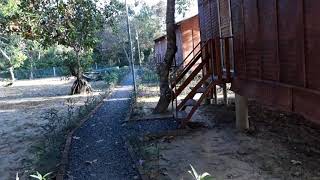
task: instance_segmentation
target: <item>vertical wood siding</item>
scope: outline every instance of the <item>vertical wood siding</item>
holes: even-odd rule
[[[303,75],[303,58],[304,44],[303,35],[304,37],[303,28],[303,4],[302,0],[278,0],[278,20],[279,42],[279,51],[280,73],[280,80],[281,82],[299,86],[303,86]]]
[[[244,47],[245,43],[245,38],[244,19],[243,15],[244,15],[243,9],[243,5],[242,0],[231,0],[231,10],[232,28],[234,39],[233,47],[234,51],[235,67],[235,75],[238,77],[243,79],[246,78],[246,70],[245,51]]]
[[[318,0],[304,0],[304,10],[305,22],[304,20],[305,28],[305,48],[306,52],[305,53],[307,80],[307,86],[312,89],[320,91],[320,36],[320,8],[319,10],[320,5],[320,1]]]
[[[200,22],[201,41],[204,42],[211,38],[220,36],[219,35],[219,26],[218,9],[217,0],[199,0],[198,3],[199,14]]]
[[[237,75],[242,78],[273,81],[299,87],[308,88],[315,90],[320,90],[320,78],[318,78],[320,66],[320,52],[317,47],[320,47],[320,22],[317,17],[320,17],[320,0],[231,0],[232,22],[233,27],[235,60]]]
[[[320,43],[320,0],[231,0],[232,24],[234,39],[234,51],[236,76],[233,85],[235,91],[273,107],[300,113],[312,120],[320,123],[320,112],[317,108],[320,104],[320,49],[319,51]]]
[[[182,34],[182,39],[183,59],[185,59],[193,50],[198,43],[200,43],[200,35],[199,18],[200,17],[196,16],[189,19],[182,23],[181,23],[180,27]],[[191,54],[188,59],[187,61],[192,59],[194,54]]]
[[[277,0],[258,0],[259,20],[259,33],[258,31],[259,37],[259,49],[260,54],[259,55],[261,68],[260,72],[261,74],[260,78],[267,80],[273,80],[277,81],[279,78],[278,71],[279,73],[278,52],[278,46],[277,15]]]
[[[180,65],[183,61],[200,41],[200,34],[199,19],[198,15],[193,17],[185,20],[177,24],[176,37],[177,43],[177,51],[175,55],[175,57],[177,65]],[[163,62],[164,58],[166,52],[167,44],[166,36],[161,38],[155,40],[155,52],[154,50],[155,61],[158,63]],[[189,56],[190,60],[193,56],[192,54]]]
[[[229,11],[229,0],[219,0],[219,6],[220,20],[220,24],[221,36],[224,37],[229,37],[231,35],[230,26],[230,20],[231,22]]]

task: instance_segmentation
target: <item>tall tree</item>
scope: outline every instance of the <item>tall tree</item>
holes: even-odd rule
[[[150,6],[145,3],[141,3],[140,5],[141,7],[138,12],[136,12],[134,17],[132,20],[134,25],[133,29],[138,37],[136,40],[139,41],[141,56],[141,62],[146,63],[149,58],[152,54],[152,50],[154,47],[154,38],[158,37],[163,34],[165,30],[162,25],[165,21],[165,11],[166,13],[165,7],[166,9],[165,4],[161,1],[155,5],[151,6]],[[139,55],[137,51],[136,53],[136,58],[134,59],[138,59]],[[138,42],[136,42],[136,48],[138,48]]]
[[[33,20],[38,22],[37,26],[30,25],[30,20],[24,20],[24,30],[30,33],[27,35],[40,41],[44,45],[50,46],[56,44],[60,44],[72,48],[71,55],[67,56],[69,61],[75,61],[75,63],[69,63],[70,71],[76,78],[76,79],[71,89],[71,94],[77,94],[87,92],[91,89],[88,83],[82,78],[83,70],[82,60],[88,57],[88,52],[90,54],[98,41],[97,34],[102,27],[102,12],[98,7],[95,0],[70,0],[66,1],[62,0],[50,1],[35,0],[31,2],[28,0],[21,0],[25,14],[33,14]]]
[[[21,12],[19,6],[19,0],[9,0],[0,2],[0,57],[2,66],[7,67],[10,73],[12,82],[15,82],[14,69],[20,66],[26,58],[26,57],[23,51],[24,47],[24,43],[23,40],[19,34],[20,28],[18,18]]]
[[[176,36],[175,32],[176,28],[175,23],[175,0],[167,0],[166,22],[167,44],[167,50],[165,55],[164,60],[160,65],[159,67],[160,85],[160,98],[158,103],[154,111],[160,113],[165,112],[167,109],[171,101],[172,97],[172,90],[169,85],[169,74],[174,58],[175,54],[177,51],[176,40]]]
[[[20,67],[27,58],[25,51],[25,44],[20,36],[16,35],[11,35],[1,41],[0,46],[0,53],[2,57],[2,59],[0,56],[0,60],[4,59],[3,63],[3,66],[8,67],[10,74],[12,82],[12,84],[15,80],[14,69]]]

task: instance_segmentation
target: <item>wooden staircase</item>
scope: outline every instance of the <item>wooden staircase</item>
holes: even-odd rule
[[[182,128],[184,128],[198,108],[205,99],[212,98],[216,90],[216,86],[231,82],[232,78],[231,68],[230,47],[229,48],[231,37],[224,38],[218,38],[210,39],[205,42],[200,42],[185,59],[181,65],[176,68],[172,74],[171,83],[171,87],[173,91],[173,96],[172,105],[175,101],[175,118],[179,121]],[[182,94],[183,91],[187,90],[188,85],[194,80],[196,76],[200,76],[200,79],[196,82],[194,87],[190,87],[191,91],[187,93],[185,97],[181,101],[177,98]],[[195,99],[196,94],[200,95],[200,99]],[[221,52],[223,52],[223,56],[221,56]],[[189,57],[193,54],[192,58]]]

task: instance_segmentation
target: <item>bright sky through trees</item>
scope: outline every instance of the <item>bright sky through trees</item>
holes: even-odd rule
[[[198,12],[197,0],[191,0],[192,3],[190,7],[190,12],[186,13],[186,15],[184,18],[182,15],[178,15],[176,18],[176,21],[179,21],[186,18],[191,17],[197,14]],[[151,6],[156,4],[160,1],[164,1],[162,2],[166,3],[166,0],[127,0],[127,3],[130,5],[134,5],[138,2],[142,4],[143,3],[145,3]],[[100,3],[103,4],[107,2],[109,2],[109,0],[100,0]],[[142,7],[140,6],[136,7],[138,8]],[[123,2],[126,0],[122,0]]]

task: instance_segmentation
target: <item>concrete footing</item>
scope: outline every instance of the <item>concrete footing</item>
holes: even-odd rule
[[[237,129],[242,130],[248,129],[249,128],[248,111],[248,99],[245,97],[238,94],[235,94],[235,98],[236,114],[236,125]]]

